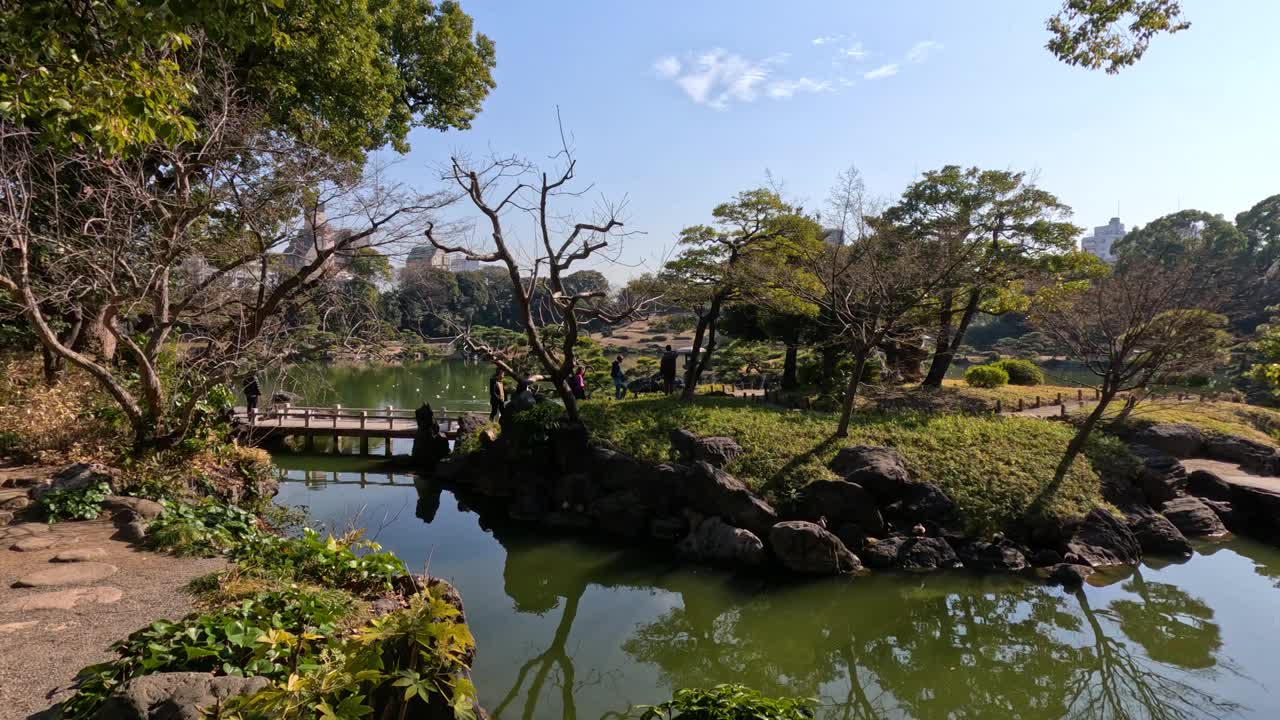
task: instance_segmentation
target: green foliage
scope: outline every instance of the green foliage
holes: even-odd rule
[[[277,681],[313,664],[316,647],[333,632],[338,622],[352,610],[352,598],[340,592],[293,589],[264,593],[243,600],[237,605],[204,615],[192,615],[178,622],[159,620],[113,646],[115,660],[85,668],[79,672],[77,693],[61,705],[63,716],[72,719],[93,717],[100,705],[115,688],[134,677],[151,673],[190,671],[242,676],[261,675]]]
[[[151,546],[168,551],[180,556],[209,556],[228,553],[243,545],[259,541],[267,536],[259,530],[256,517],[251,513],[235,506],[222,504],[208,498],[198,504],[160,500],[166,511],[148,526],[147,541]]]
[[[1030,360],[1020,359],[1006,359],[991,364],[990,366],[1004,370],[1008,378],[1008,384],[1023,386],[1035,386],[1043,384],[1046,380],[1043,371]],[[966,382],[968,378],[966,373]]]
[[[1127,264],[1145,261],[1152,261],[1171,266],[1181,261],[1202,262],[1209,266],[1235,262],[1249,247],[1249,242],[1241,231],[1221,216],[1197,210],[1183,210],[1156,219],[1144,226],[1131,231],[1113,245],[1113,253],[1117,256],[1121,270]]]
[[[556,402],[541,402],[528,409],[511,415],[504,415],[502,423],[503,435],[517,454],[528,457],[533,457],[545,450],[553,433],[557,430],[561,419],[564,415],[564,408]]]
[[[377,543],[362,539],[358,533],[338,538],[331,536],[323,538],[314,530],[307,527],[299,538],[284,538],[265,534],[233,548],[232,555],[243,568],[327,587],[336,587],[361,595],[391,590],[394,579],[407,573],[403,562],[391,552],[383,552]]]
[[[986,388],[995,388],[1008,384],[1011,379],[1007,371],[998,365],[979,365],[970,368],[965,372],[964,379],[967,384],[973,387]]]
[[[1046,46],[1058,59],[1068,64],[1093,69],[1104,69],[1110,75],[1141,60],[1152,38],[1161,33],[1177,33],[1190,27],[1190,23],[1182,19],[1179,0],[1066,0],[1058,13],[1046,22],[1052,36]]]
[[[47,517],[50,523],[70,519],[91,520],[96,518],[102,507],[102,503],[111,491],[107,483],[102,482],[71,489],[52,491],[42,496],[37,504]]]
[[[721,684],[709,689],[695,689],[689,688],[677,690],[671,700],[655,706],[644,707],[641,720],[770,720],[808,720],[814,717],[813,700],[782,697],[778,698],[768,697],[743,685],[733,684]]]

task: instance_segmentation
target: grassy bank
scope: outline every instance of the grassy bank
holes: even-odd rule
[[[914,413],[857,415],[848,438],[833,439],[838,419],[834,414],[780,409],[731,398],[702,398],[691,404],[665,398],[587,402],[581,412],[594,437],[636,457],[655,462],[668,460],[668,431],[681,427],[702,436],[732,436],[745,450],[726,470],[775,502],[786,503],[808,482],[835,477],[825,466],[841,448],[856,444],[888,445],[900,451],[916,479],[937,484],[958,503],[975,532],[990,532],[1010,526],[1035,505],[1050,517],[1076,516],[1106,504],[1101,495],[1098,468],[1105,464],[1118,467],[1130,457],[1115,439],[1098,437],[1086,457],[1077,458],[1064,482],[1054,487],[1052,477],[1073,430],[1064,424],[1026,418],[1001,418],[955,414],[933,415]]]

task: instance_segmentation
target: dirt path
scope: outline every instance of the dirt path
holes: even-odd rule
[[[178,619],[192,610],[191,598],[182,590],[191,579],[223,567],[222,559],[181,559],[145,551],[118,539],[110,520],[48,524],[27,522],[0,528],[0,649],[0,718],[26,718],[67,697],[75,673],[84,666],[111,659],[109,645],[160,618]]]
[[[1258,475],[1234,463],[1200,458],[1180,460],[1188,472],[1203,470],[1210,472],[1230,484],[1247,486],[1257,488],[1274,493],[1280,494],[1280,477]]]

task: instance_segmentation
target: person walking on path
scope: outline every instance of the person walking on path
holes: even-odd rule
[[[615,399],[620,400],[626,397],[627,390],[625,373],[622,367],[623,356],[619,355],[612,364],[610,373],[615,387]]]
[[[494,421],[499,419],[505,404],[505,389],[503,383],[504,372],[501,368],[497,368],[489,380],[489,397],[491,409],[490,417],[490,421]]]
[[[586,400],[585,379],[585,369],[581,366],[577,366],[570,378],[570,386],[573,396],[579,400]]]
[[[677,356],[671,345],[667,345],[663,354],[660,360],[660,371],[665,394],[670,395],[674,392],[675,388],[676,367],[677,363]]]
[[[258,402],[261,395],[261,390],[255,375],[250,375],[245,382],[243,386],[243,390],[246,400],[247,411],[250,418],[253,418],[256,413]]]

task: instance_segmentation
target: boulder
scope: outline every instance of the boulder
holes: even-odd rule
[[[587,513],[604,532],[627,538],[637,538],[642,536],[648,531],[651,513],[642,497],[635,490],[624,490],[597,498],[587,508]]]
[[[1216,474],[1208,470],[1198,469],[1189,474],[1186,489],[1188,493],[1197,497],[1229,502],[1231,498],[1231,486],[1224,480]]]
[[[991,543],[983,541],[974,541],[961,544],[957,549],[958,557],[965,567],[972,570],[1000,572],[1021,572],[1029,566],[1026,555],[1018,548],[1008,543]]]
[[[869,542],[861,551],[860,556],[868,567],[880,569],[900,569],[912,571],[927,571],[960,567],[961,563],[954,550],[944,539],[935,537],[917,537],[896,536]]]
[[[1141,547],[1128,526],[1105,510],[1095,509],[1087,514],[1083,522],[1078,526],[1067,544],[1065,558],[1067,562],[1097,567],[1116,565],[1135,565],[1141,560]]]
[[[685,462],[692,462],[698,439],[697,435],[687,430],[678,428],[670,430],[669,435],[670,448],[673,456]]]
[[[604,447],[596,447],[589,450],[589,470],[592,481],[598,490],[605,492],[629,490],[637,492],[651,508],[674,511],[684,503],[690,469],[686,466],[667,463],[656,466],[641,462],[625,454]]]
[[[897,500],[911,483],[904,461],[897,451],[889,447],[860,445],[841,449],[829,465],[830,469],[845,480],[857,484],[870,493],[881,503]]]
[[[1228,501],[1223,501],[1201,498],[1201,502],[1214,511],[1227,529],[1232,531],[1236,526],[1236,518],[1233,504]]]
[[[7,510],[0,510],[0,528],[9,525],[12,521],[14,517],[14,512]]]
[[[849,574],[862,568],[859,559],[833,534],[816,524],[806,521],[794,520],[776,523],[769,531],[769,541],[773,552],[783,566],[795,572],[817,575]]]
[[[37,501],[50,492],[80,489],[100,483],[105,483],[113,489],[119,477],[119,471],[97,463],[75,463],[64,468],[49,478],[38,483],[31,488],[30,496],[33,501]]]
[[[1214,435],[1206,438],[1202,451],[1209,458],[1238,464],[1250,471],[1266,475],[1280,474],[1280,461],[1277,457],[1277,450],[1272,446],[1237,436],[1225,435]]]
[[[725,523],[717,517],[709,517],[696,525],[685,539],[678,544],[678,551],[685,556],[707,562],[743,566],[758,566],[763,563],[765,556],[764,545],[760,538],[751,532]]]
[[[575,533],[588,531],[594,528],[595,524],[592,518],[584,513],[569,509],[549,511],[540,518],[540,524],[544,527],[559,531]]]
[[[685,517],[673,514],[669,515],[665,514],[653,517],[650,521],[648,531],[651,538],[664,542],[674,542],[685,536],[689,528],[689,523]]]
[[[894,528],[901,529],[909,528],[917,524],[923,524],[928,527],[945,529],[956,526],[959,519],[956,505],[939,487],[928,483],[907,483],[899,493],[900,498],[883,508],[883,516]]]
[[[271,682],[265,677],[216,676],[197,672],[176,672],[145,675],[133,679],[113,692],[95,716],[101,720],[199,720],[206,716],[205,711],[222,706],[230,697],[251,694],[268,686]]]
[[[115,513],[129,511],[135,516],[146,521],[154,520],[164,513],[165,508],[159,503],[150,499],[113,495],[105,498],[102,504],[104,509]]]
[[[683,462],[692,463],[701,461],[706,462],[717,468],[722,468],[733,462],[744,451],[732,437],[712,437],[700,438],[689,431],[682,429],[673,429],[669,434],[672,453]]]
[[[694,509],[705,514],[718,516],[735,527],[745,528],[760,536],[765,535],[777,520],[776,513],[772,507],[749,491],[742,482],[705,462],[697,462],[686,477],[689,505]]]
[[[1062,558],[1061,554],[1054,550],[1047,548],[1043,548],[1034,552],[1030,558],[1031,564],[1036,568],[1053,566],[1062,562]]]
[[[1199,428],[1193,425],[1182,423],[1161,423],[1150,426],[1138,433],[1135,439],[1137,442],[1178,458],[1188,458],[1196,456],[1203,446],[1205,439]]]
[[[1190,496],[1182,496],[1164,503],[1160,509],[1161,513],[1187,537],[1221,537],[1227,533],[1226,528],[1215,512],[1197,498]]]
[[[1156,513],[1148,513],[1129,517],[1128,523],[1139,543],[1144,554],[1180,557],[1185,558],[1192,554],[1192,547],[1181,531],[1165,517]]]
[[[884,521],[873,497],[858,484],[841,480],[817,480],[803,488],[798,510],[801,517],[814,521],[825,517],[828,527],[841,527],[847,524],[856,525],[864,535],[876,537],[883,535],[885,530]]]
[[[1187,474],[1185,469],[1177,459],[1168,453],[1146,445],[1134,445],[1129,449],[1143,462],[1139,472],[1139,483],[1149,503],[1153,505],[1158,505],[1181,494],[1187,483]]]
[[[458,419],[458,437],[461,438],[474,436],[487,425],[489,421],[488,416],[479,413],[471,412],[467,412],[462,414]]]
[[[1094,571],[1091,567],[1069,563],[1061,563],[1047,568],[1047,578],[1051,583],[1061,585],[1069,589],[1079,588]]]
[[[860,551],[860,557],[867,567],[878,569],[891,569],[896,567],[898,554],[903,545],[907,542],[908,538],[904,536],[896,536],[882,539],[868,541]]]

